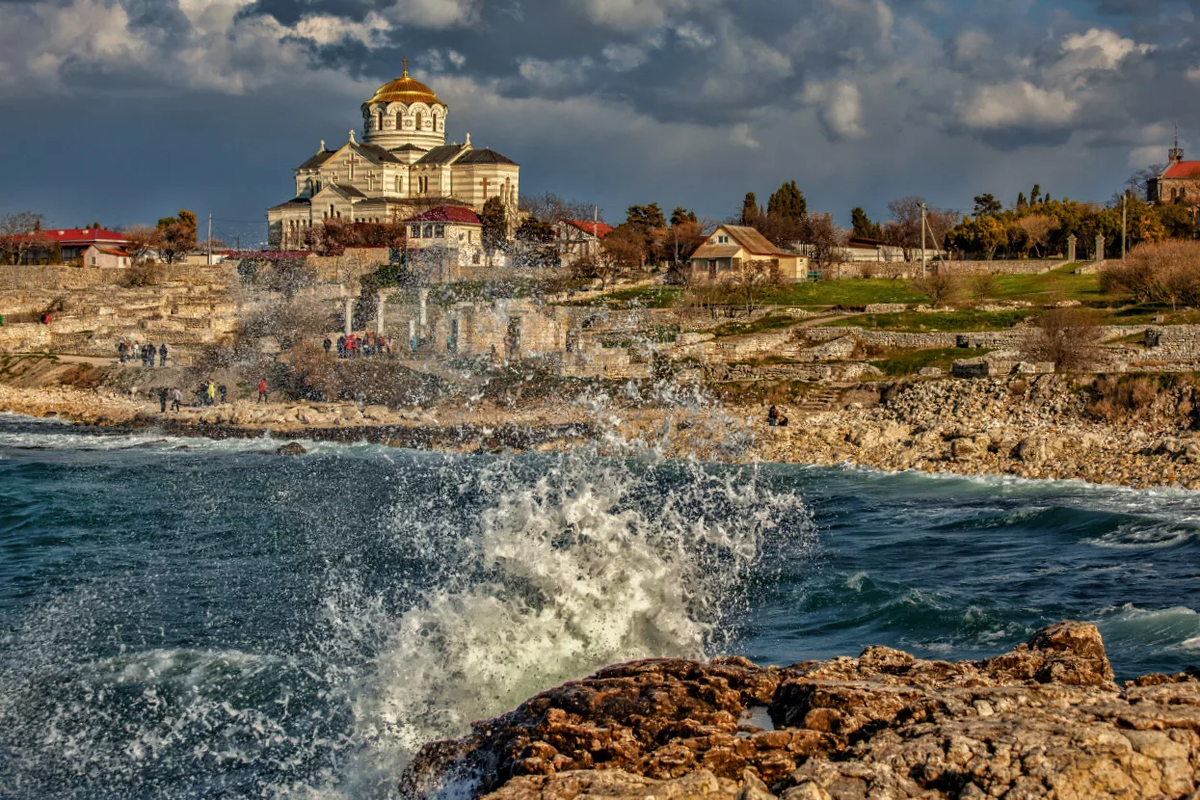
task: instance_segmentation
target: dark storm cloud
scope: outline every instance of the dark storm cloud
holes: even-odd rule
[[[610,211],[654,199],[724,217],[746,190],[765,192],[793,177],[831,211],[862,204],[879,216],[890,192],[927,194],[938,206],[963,207],[978,191],[1015,192],[1033,171],[1079,197],[1128,173],[1131,161],[1156,151],[1175,120],[1200,143],[1200,0],[1065,0],[1022,7],[951,0],[849,0],[785,3],[768,0],[0,0],[0,115],[19,122],[0,131],[4,152],[30,154],[4,164],[9,197],[39,198],[47,211],[94,206],[89,195],[48,189],[71,181],[69,164],[47,179],[73,140],[87,140],[94,180],[117,189],[111,206],[129,220],[155,218],[148,208],[183,204],[191,191],[232,219],[261,218],[263,208],[287,198],[290,172],[323,138],[339,142],[359,119],[358,106],[375,86],[399,74],[402,58],[451,105],[451,138],[469,131],[522,163],[524,192],[553,191],[602,202]],[[82,115],[80,126],[30,138],[22,131],[78,107],[105,110]],[[135,154],[157,154],[177,191],[163,191],[162,174]]]

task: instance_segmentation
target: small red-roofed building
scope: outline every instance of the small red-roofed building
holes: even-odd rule
[[[93,245],[87,247],[80,256],[81,266],[96,268],[129,268],[132,264],[132,255],[123,249]]]
[[[434,277],[444,280],[455,280],[462,277],[462,268],[483,266],[485,262],[482,237],[482,223],[478,215],[469,207],[447,205],[436,207],[404,220],[406,248],[411,261]]]
[[[1184,161],[1184,151],[1179,147],[1177,139],[1174,147],[1169,150],[1168,163],[1164,171],[1148,182],[1147,200],[1156,203],[1178,203],[1185,204],[1191,213],[1194,222],[1200,223],[1200,161]]]
[[[599,253],[600,243],[614,228],[603,222],[584,220],[562,220],[555,225],[558,249],[564,264],[573,264],[585,258],[593,258]]]

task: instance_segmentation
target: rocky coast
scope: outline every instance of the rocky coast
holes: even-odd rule
[[[969,380],[945,379],[861,384],[844,389],[831,407],[802,416],[795,410],[789,427],[767,427],[764,405],[713,401],[680,403],[638,402],[619,396],[570,401],[539,400],[465,402],[440,397],[417,409],[353,403],[274,402],[260,405],[244,399],[213,407],[187,405],[178,413],[160,413],[158,400],[140,393],[73,385],[60,368],[31,381],[0,383],[0,410],[40,417],[53,416],[83,424],[217,438],[266,436],[333,441],[359,441],[452,452],[561,451],[589,442],[603,452],[624,453],[628,446],[651,447],[664,456],[737,463],[761,461],[977,475],[1005,475],[1033,479],[1075,479],[1106,485],[1200,489],[1200,400],[1188,382],[1161,386],[1148,377],[1131,386],[1096,387],[1098,382],[1056,375]]]
[[[609,667],[587,678],[541,693],[504,716],[475,724],[469,737],[425,745],[400,780],[401,793],[408,798],[430,797],[452,785],[489,800],[583,800],[587,798],[704,798],[714,800],[847,800],[863,798],[1200,798],[1200,672],[1148,675],[1116,684],[1099,632],[1090,624],[1063,622],[1043,629],[1012,651],[982,661],[926,661],[887,647],[868,647],[858,656],[767,668],[733,656],[702,663],[680,660],[651,660]]]

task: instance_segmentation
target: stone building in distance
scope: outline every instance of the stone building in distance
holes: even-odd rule
[[[1182,203],[1187,205],[1195,222],[1200,223],[1200,161],[1184,161],[1184,151],[1180,148],[1176,137],[1174,147],[1169,150],[1168,163],[1165,170],[1148,183],[1147,200],[1156,203]]]
[[[401,222],[429,208],[454,204],[480,211],[488,199],[498,196],[510,210],[509,219],[515,219],[519,193],[519,165],[492,149],[475,149],[468,133],[463,144],[445,142],[449,107],[427,86],[409,77],[406,58],[403,75],[379,88],[361,107],[364,125],[363,142],[358,141],[352,129],[347,142],[337,149],[327,149],[323,140],[316,154],[295,168],[295,198],[267,210],[269,246],[279,249],[305,249],[306,231],[331,219],[347,224],[363,222]]]

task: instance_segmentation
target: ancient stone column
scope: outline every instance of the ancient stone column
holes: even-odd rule
[[[353,331],[353,315],[355,298],[347,296],[344,300],[344,335],[349,337]]]
[[[1067,262],[1072,263],[1076,262],[1076,251],[1077,239],[1075,235],[1071,234],[1068,238],[1067,242],[1068,246],[1067,253]]]
[[[429,291],[426,287],[419,290],[420,325],[420,329],[423,335],[427,328],[428,323],[427,310],[427,302]]]
[[[385,334],[384,312],[386,296],[383,291],[377,293],[376,301],[377,305],[376,332],[380,337]]]
[[[1104,248],[1105,244],[1105,237],[1101,234],[1096,235],[1096,241],[1095,262],[1103,262],[1105,258]]]
[[[409,345],[411,353],[415,353],[417,341],[417,320],[409,319]]]

